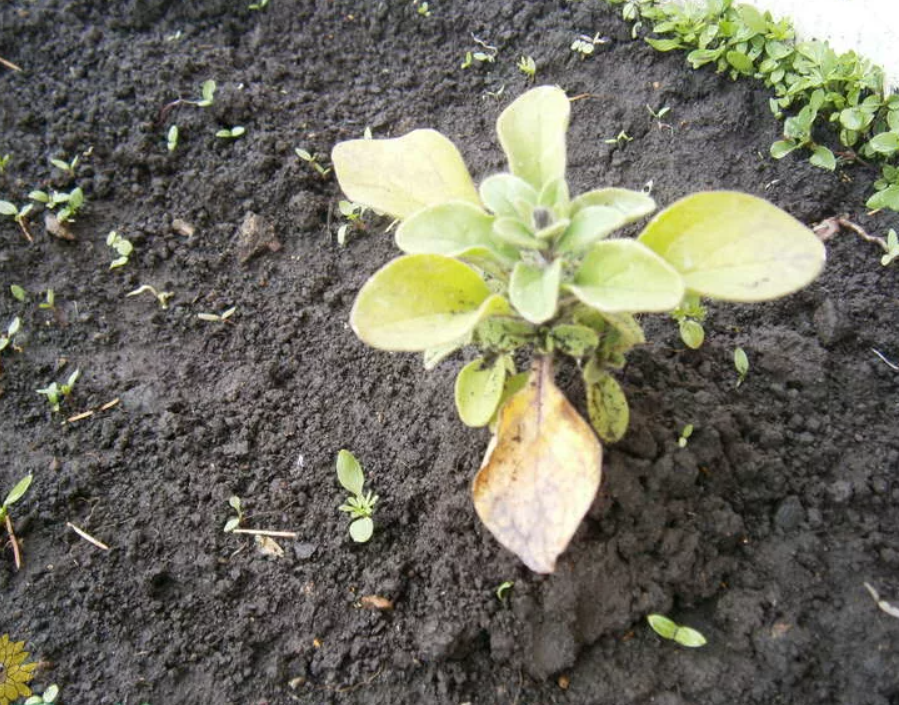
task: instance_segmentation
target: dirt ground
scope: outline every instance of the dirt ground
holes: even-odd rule
[[[776,163],[767,154],[779,131],[761,87],[687,69],[682,56],[655,53],[599,1],[434,0],[427,18],[409,1],[275,0],[258,12],[232,2],[5,0],[0,5],[0,55],[24,70],[0,70],[0,153],[12,156],[0,180],[0,198],[23,204],[32,188],[83,189],[87,202],[66,242],[45,232],[43,213],[32,216],[33,245],[10,218],[0,222],[0,326],[21,316],[20,351],[3,351],[0,406],[0,492],[31,472],[35,484],[12,511],[25,565],[16,572],[9,544],[0,553],[0,632],[25,642],[41,666],[32,685],[59,684],[65,705],[320,704],[793,704],[894,705],[899,702],[899,622],[879,609],[862,584],[868,580],[888,600],[899,601],[899,374],[874,353],[899,361],[898,267],[881,267],[878,249],[848,233],[829,241],[826,272],[808,289],[776,303],[752,306],[712,305],[705,346],[690,352],[667,317],[645,318],[649,344],[635,351],[620,377],[632,404],[632,426],[622,443],[608,449],[601,492],[554,575],[535,576],[496,543],[477,521],[468,490],[489,436],[457,420],[451,392],[460,354],[425,373],[418,356],[373,352],[346,325],[354,295],[368,276],[397,253],[385,220],[374,218],[337,245],[339,186],[294,155],[298,146],[329,160],[331,146],[370,127],[375,137],[396,136],[418,127],[438,128],[458,145],[476,179],[505,167],[493,128],[498,113],[529,86],[514,64],[524,54],[536,58],[538,84],[558,84],[573,97],[568,176],[574,193],[605,185],[639,189],[651,180],[660,207],[698,189],[736,189],[766,197],[808,225],[841,213],[875,233],[899,226],[895,214],[867,215],[862,203],[877,172],[859,166],[828,174],[795,155]],[[340,447],[354,451],[380,499],[372,542],[356,546],[349,537],[333,463]],[[243,498],[246,527],[296,532],[279,559],[261,554],[252,537],[223,533],[233,493]],[[662,612],[705,633],[709,645],[693,651],[662,640],[645,625],[647,613]],[[77,369],[82,375],[57,415],[35,391]],[[112,270],[111,229],[135,244],[127,266]],[[460,69],[465,52],[482,50],[475,38],[497,48],[496,62]],[[607,37],[586,60],[568,49],[575,37]],[[219,84],[212,107],[170,103],[197,99],[207,78]],[[741,345],[752,367],[739,389],[731,355]],[[164,310],[150,294],[124,297],[145,283],[173,294]],[[563,364],[559,380],[574,401],[581,399],[578,376]],[[392,600],[390,612],[359,606],[368,594]],[[48,162],[82,155],[72,177]],[[105,551],[76,536],[69,522],[109,545]],[[216,138],[217,129],[245,126],[239,139]],[[685,449],[676,440],[687,422],[697,428]],[[504,603],[493,592],[504,580],[515,582]],[[197,318],[237,307],[224,323]],[[174,152],[165,145],[172,124],[181,132]],[[252,233],[240,229],[249,213],[262,219]],[[9,293],[13,283],[30,292],[23,304]],[[660,126],[646,107],[671,109]],[[39,308],[50,288],[55,307]]]

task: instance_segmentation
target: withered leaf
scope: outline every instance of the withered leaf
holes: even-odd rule
[[[564,551],[592,502],[600,483],[602,452],[601,445],[587,423],[577,412],[554,383],[551,359],[539,358],[534,362],[528,384],[511,398],[501,410],[496,431],[481,467],[473,482],[473,499],[478,515],[496,539],[536,572],[549,573],[554,570],[557,557]]]

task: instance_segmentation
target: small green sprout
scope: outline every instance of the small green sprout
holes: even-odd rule
[[[744,382],[749,370],[749,362],[748,357],[745,351],[741,346],[734,349],[733,359],[735,368],[739,376],[736,385],[738,387]]]
[[[224,532],[231,533],[240,526],[244,519],[244,514],[240,497],[234,495],[229,498],[228,503],[235,513],[235,515],[230,517],[227,521],[224,527]]]
[[[498,52],[498,48],[487,43],[472,35],[472,39],[483,48],[483,51],[466,52],[461,68],[466,69],[473,65],[474,61],[479,64],[494,63]]]
[[[50,210],[54,209],[58,206],[62,206],[56,218],[62,223],[72,222],[83,206],[85,201],[83,191],[80,187],[76,187],[69,193],[53,191],[49,193],[41,190],[35,190],[29,193],[29,198],[37,202],[41,203]]]
[[[52,684],[40,695],[33,695],[24,701],[24,705],[54,705],[59,694],[59,689],[56,684]]]
[[[671,317],[678,322],[681,339],[690,349],[698,349],[704,343],[705,332],[702,324],[707,316],[707,310],[698,295],[691,293],[687,293],[680,305],[671,312]]]
[[[693,424],[688,424],[683,427],[680,436],[678,440],[678,445],[680,448],[684,448],[688,445],[688,440],[692,435],[694,431],[694,427]]]
[[[167,132],[167,148],[169,152],[174,152],[178,145],[179,135],[179,129],[177,125],[172,125]]]
[[[431,16],[431,11],[430,11],[428,2],[424,2],[418,3],[416,0],[415,5],[416,5],[417,13],[421,16],[426,17],[426,18]]]
[[[38,394],[44,395],[50,405],[53,412],[59,412],[61,404],[72,392],[75,384],[80,376],[80,370],[76,369],[68,378],[64,384],[59,384],[52,382],[48,387],[36,390]]]
[[[647,104],[646,107],[651,116],[656,120],[656,123],[659,130],[666,129],[673,130],[671,125],[663,122],[663,117],[670,112],[670,106],[662,106],[657,112],[651,106]]]
[[[40,309],[51,310],[55,309],[55,293],[53,289],[48,289],[45,293],[45,300],[37,305]]]
[[[351,516],[353,520],[350,525],[349,532],[352,539],[358,543],[365,543],[372,537],[374,526],[372,516],[378,497],[371,492],[363,493],[364,477],[362,467],[352,453],[346,450],[339,450],[336,465],[338,480],[342,487],[352,494],[339,509]]]
[[[496,597],[504,606],[507,602],[510,592],[514,585],[514,581],[504,581],[496,588],[495,593]]]
[[[597,32],[592,38],[585,35],[580,35],[574,40],[570,46],[570,50],[580,55],[582,60],[594,54],[596,45],[607,44],[610,40],[606,37],[602,37]]]
[[[4,173],[11,159],[11,154],[4,154],[0,159],[0,174]]]
[[[160,306],[160,308],[164,310],[168,308],[168,301],[174,294],[174,292],[158,291],[151,285],[142,285],[137,289],[126,293],[125,297],[130,297],[137,296],[143,293],[151,293],[157,300]]]
[[[235,306],[228,309],[221,314],[203,313],[198,314],[198,319],[208,322],[215,322],[226,323],[236,311],[237,306]]]
[[[536,63],[533,57],[529,56],[521,56],[517,64],[517,68],[529,79],[534,79],[537,70]]]
[[[23,497],[31,485],[33,478],[33,474],[28,474],[16,483],[12,490],[8,493],[0,507],[0,524],[4,524],[13,549],[15,565],[18,570],[21,566],[21,561],[18,543],[13,530],[12,522],[10,516],[10,507]]]
[[[340,225],[337,231],[337,241],[340,246],[345,245],[347,235],[351,227],[355,226],[360,228],[364,228],[361,222],[362,215],[369,209],[362,204],[341,199],[338,203],[338,208],[341,214],[349,222]]]
[[[328,176],[331,171],[331,167],[325,167],[319,162],[320,156],[317,154],[313,154],[302,148],[295,148],[296,155],[303,161],[307,163],[323,178]]]
[[[70,176],[75,176],[75,170],[79,162],[79,157],[77,154],[69,163],[64,160],[51,157],[50,162],[53,166],[62,171]]]
[[[214,96],[217,86],[216,82],[210,79],[203,82],[201,86],[201,98],[196,101],[183,101],[200,107],[208,107],[212,105],[214,101]]]
[[[882,256],[881,263],[884,267],[888,265],[899,256],[899,239],[895,230],[890,229],[886,239],[886,254]]]
[[[705,645],[707,642],[704,636],[696,630],[691,628],[678,625],[670,619],[662,615],[656,614],[647,615],[647,620],[653,630],[661,637],[667,639],[672,640],[681,645],[686,647],[695,648]]]
[[[8,325],[5,333],[0,334],[0,352],[1,352],[11,345],[12,345],[15,350],[14,338],[21,328],[21,320],[17,315]]]
[[[603,142],[610,145],[616,145],[620,146],[628,142],[633,141],[634,138],[630,137],[623,128],[615,137],[611,138],[604,139]]]
[[[113,248],[119,256],[111,262],[109,268],[114,269],[126,266],[133,251],[133,246],[131,242],[125,238],[121,236],[115,231],[111,231],[107,236],[106,243],[109,247]]]
[[[248,10],[255,11],[260,11],[266,8],[269,4],[270,0],[260,0],[257,2],[252,3],[248,6]]]
[[[236,126],[231,128],[225,128],[218,130],[215,134],[216,137],[224,139],[237,139],[244,135],[246,131],[244,127],[240,126]]]
[[[33,239],[28,228],[28,224],[27,217],[33,208],[33,204],[28,204],[20,209],[12,203],[4,200],[0,200],[0,215],[4,215],[12,218],[20,228],[28,241],[32,243]]]
[[[21,302],[25,302],[27,297],[27,293],[24,288],[16,284],[12,284],[10,287],[10,291],[12,295],[17,301]]]

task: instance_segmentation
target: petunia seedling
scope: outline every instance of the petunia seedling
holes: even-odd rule
[[[118,255],[109,265],[110,270],[125,266],[128,262],[129,258],[133,251],[133,245],[129,240],[119,235],[116,231],[112,231],[107,235],[106,243],[109,247],[113,248]]]
[[[739,387],[744,382],[749,370],[749,362],[747,354],[742,347],[737,347],[734,351],[733,356],[734,366],[738,374],[738,379],[735,386]]]
[[[890,229],[886,238],[885,245],[886,254],[882,255],[881,262],[882,266],[886,266],[899,256],[899,237],[894,229]]]
[[[77,155],[69,162],[62,159],[55,158],[51,158],[50,161],[53,166],[70,176],[74,176],[76,168],[79,162],[79,156]]]
[[[672,318],[676,320],[678,324],[680,336],[685,345],[693,350],[701,347],[705,338],[705,332],[703,324],[707,316],[707,308],[702,304],[699,296],[688,292],[679,306],[674,309],[671,313]]]
[[[244,519],[244,514],[240,497],[234,495],[229,498],[228,503],[234,512],[234,515],[227,520],[223,532],[230,533],[239,528]]]
[[[24,701],[24,705],[54,705],[57,701],[59,694],[59,689],[56,684],[52,684],[45,689],[41,695],[33,695]]]
[[[62,401],[72,393],[75,384],[80,376],[80,370],[76,369],[67,379],[64,383],[60,384],[54,381],[51,384],[44,388],[36,390],[37,393],[45,396],[53,412],[59,412]]]
[[[207,313],[198,313],[197,317],[201,320],[208,322],[213,322],[226,323],[233,316],[238,307],[234,306],[226,310],[222,314]]]
[[[5,331],[0,336],[0,352],[11,346],[15,349],[14,341],[14,337],[18,334],[21,329],[21,319],[17,315],[8,325]]]
[[[374,527],[372,516],[378,497],[370,491],[366,493],[363,491],[364,481],[364,476],[361,465],[352,453],[346,450],[339,450],[336,465],[338,480],[341,486],[352,494],[347,499],[344,504],[339,507],[339,511],[346,512],[352,519],[349,529],[350,536],[356,543],[364,543],[370,540],[373,533]]]
[[[533,80],[536,74],[537,68],[535,60],[532,56],[521,56],[517,64],[517,67],[521,73],[523,73],[529,80]]]
[[[672,640],[683,646],[692,648],[701,647],[707,643],[705,637],[698,631],[692,628],[678,625],[670,619],[660,614],[652,614],[647,616],[647,620],[653,630],[661,637],[667,639]]]
[[[321,164],[319,155],[311,153],[304,149],[300,148],[295,148],[295,152],[298,158],[310,165],[322,178],[327,177],[331,171],[331,167],[326,167]]]
[[[572,197],[565,179],[569,100],[560,88],[543,86],[524,93],[503,110],[497,121],[498,138],[509,163],[509,172],[490,175],[476,187],[455,145],[435,130],[419,129],[399,138],[350,140],[336,145],[331,156],[337,178],[348,199],[398,219],[395,241],[404,254],[385,265],[362,286],[349,316],[352,329],[363,342],[381,350],[423,353],[425,367],[430,370],[456,351],[471,346],[479,352],[457,375],[454,398],[461,419],[470,426],[490,426],[494,435],[472,487],[475,510],[491,533],[535,572],[551,573],[596,495],[601,477],[602,442],[616,442],[626,433],[629,417],[626,395],[614,374],[625,365],[628,351],[645,341],[636,313],[672,313],[690,297],[750,303],[777,298],[801,289],[817,276],[824,264],[824,245],[807,227],[762,198],[731,191],[700,192],[674,202],[646,224],[637,238],[611,237],[616,231],[651,214],[657,206],[649,194],[618,188],[600,188]],[[574,357],[583,375],[589,424],[554,383],[554,357]],[[518,371],[519,351],[530,351],[530,370]]]

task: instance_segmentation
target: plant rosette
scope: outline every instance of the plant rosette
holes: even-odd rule
[[[787,295],[809,284],[824,267],[825,249],[813,232],[776,206],[752,195],[730,191],[699,192],[675,202],[653,218],[636,239],[611,237],[617,230],[652,213],[657,208],[650,195],[620,188],[600,188],[571,198],[565,178],[569,100],[560,88],[543,86],[524,93],[499,114],[497,130],[510,172],[490,175],[476,187],[456,147],[439,132],[423,128],[394,139],[355,139],[335,145],[331,158],[341,188],[350,200],[400,220],[394,239],[405,254],[386,264],[362,286],[349,320],[356,335],[374,349],[423,353],[428,370],[457,350],[473,344],[482,354],[459,371],[454,394],[460,418],[469,426],[490,426],[495,431],[482,465],[472,484],[477,514],[496,539],[536,572],[551,573],[592,502],[601,480],[602,442],[617,442],[627,430],[629,415],[626,397],[613,373],[623,367],[627,351],[645,340],[635,314],[673,312],[687,297],[742,302],[764,301]],[[575,358],[584,376],[589,423],[583,419],[554,383],[553,358],[560,353]],[[528,372],[517,371],[513,354],[520,349],[531,350],[533,362]]]

